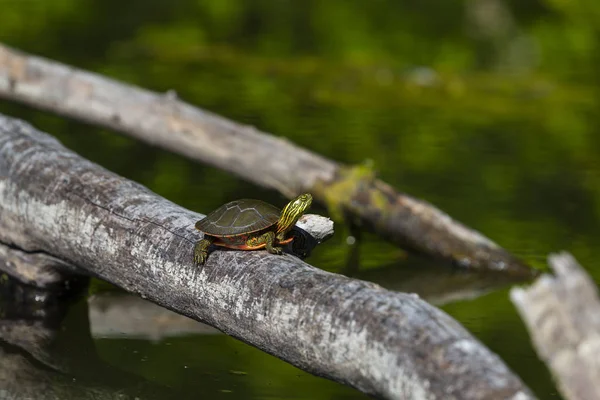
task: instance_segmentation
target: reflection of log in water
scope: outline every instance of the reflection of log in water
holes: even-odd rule
[[[177,398],[177,394],[157,386],[124,371],[113,368],[98,358],[88,330],[87,303],[77,297],[73,298],[74,292],[62,294],[35,289],[5,278],[0,285],[0,398],[4,400],[87,399],[138,399]]]
[[[430,303],[439,306],[457,301],[473,299],[490,292],[517,282],[523,282],[525,278],[492,271],[467,271],[456,268],[449,268],[419,257],[410,257],[403,261],[379,268],[355,272],[352,276],[381,284],[388,289],[401,292],[415,293]]]
[[[198,334],[220,334],[221,332],[216,329],[166,309],[139,297],[127,294],[103,294],[91,296],[88,300],[91,335],[95,338],[139,338],[157,341],[168,337]]]

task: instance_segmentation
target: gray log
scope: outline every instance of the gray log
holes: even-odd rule
[[[562,394],[569,400],[600,400],[600,303],[597,286],[585,271],[569,253],[564,252],[549,256],[549,263],[557,276],[544,275],[537,279],[535,283],[527,289],[515,288],[511,290],[511,299],[526,324],[538,354],[550,369]]]
[[[0,116],[0,242],[27,251],[46,252],[120,287],[191,318],[208,324],[305,370],[349,385],[369,394],[388,399],[530,399],[530,392],[499,358],[487,349],[451,317],[413,295],[390,292],[374,284],[323,271],[287,254],[279,256],[264,252],[214,251],[202,269],[192,264],[193,243],[202,236],[192,228],[200,216],[158,196],[140,185],[120,177],[74,154],[53,138],[20,121]]]
[[[267,134],[252,127],[239,124],[181,101],[174,93],[158,94],[45,59],[16,51],[0,44],[0,97],[21,102],[46,110],[125,133],[135,138],[230,172],[258,185],[274,189],[289,197],[308,191],[319,201],[329,206],[334,203],[339,209],[382,237],[398,245],[454,264],[463,268],[499,270],[522,276],[536,275],[536,271],[481,234],[463,225],[429,203],[398,192],[390,186],[358,168],[349,168],[295,145],[283,138]]]

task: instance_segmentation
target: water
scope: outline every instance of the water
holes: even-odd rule
[[[547,253],[564,249],[571,251],[598,283],[600,279],[596,239],[599,235],[600,189],[597,52],[600,5],[589,1],[584,16],[576,4],[546,0],[507,3],[497,0],[454,2],[433,1],[415,2],[383,0],[370,3],[348,0],[267,2],[236,0],[119,1],[111,0],[0,0],[0,42],[159,91],[176,90],[182,99],[228,117],[286,137],[300,145],[338,161],[351,164],[372,160],[381,178],[400,190],[430,201],[460,221],[476,229],[538,268],[544,268]],[[86,296],[55,302],[65,309],[50,319],[54,330],[66,321],[76,321],[75,337],[88,338],[87,349],[96,357],[86,365],[87,376],[79,377],[71,370],[47,379],[58,379],[67,390],[59,398],[71,398],[95,385],[105,392],[152,393],[159,398],[190,397],[257,399],[270,398],[342,399],[365,398],[360,393],[302,372],[274,358],[218,333],[189,333],[150,338],[123,333],[106,336],[89,331]],[[348,262],[355,248],[347,246],[342,226],[338,224],[338,235],[317,249],[308,261],[327,269],[378,282],[395,290],[416,291],[451,314],[504,360],[543,399],[559,398],[546,369],[537,359],[525,330],[508,297],[508,287],[501,277],[466,273],[411,256],[369,234],[362,235],[358,264]],[[113,171],[137,181],[184,207],[205,213],[235,198],[254,197],[282,205],[286,199],[228,174],[104,130],[98,129],[1,101],[0,112],[26,119],[57,137],[73,150]],[[94,290],[100,296],[107,288],[94,282]],[[64,360],[76,350],[66,347]],[[9,346],[8,355],[23,355]],[[316,207],[312,210],[326,215],[326,210]],[[100,375],[108,382],[96,382]]]

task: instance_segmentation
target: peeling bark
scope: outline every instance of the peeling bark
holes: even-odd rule
[[[511,290],[511,299],[527,326],[538,354],[550,369],[562,394],[569,400],[600,400],[600,301],[596,285],[585,272],[570,253],[564,252],[549,256],[549,262],[556,275],[543,275],[528,289],[515,288]]]
[[[290,198],[304,192],[311,192],[317,201],[344,212],[352,219],[389,241],[435,258],[445,260],[463,268],[500,270],[523,276],[534,276],[537,272],[481,234],[464,226],[430,204],[396,191],[390,186],[368,174],[356,174],[356,169],[346,167],[295,145],[283,138],[262,133],[253,127],[241,125],[183,102],[170,92],[164,95],[157,94],[41,58],[24,54],[0,45],[0,97],[25,103],[35,107],[122,132],[138,139],[233,173],[253,183],[277,190]]]
[[[140,185],[120,177],[74,154],[54,139],[17,120],[0,116],[0,242],[29,251],[44,252],[149,300],[218,329],[312,373],[347,384],[369,394],[388,399],[530,399],[530,392],[499,358],[487,349],[449,316],[413,295],[390,292],[374,284],[323,271],[287,254],[279,256],[264,252],[214,251],[202,269],[192,264],[193,243],[202,236],[192,227],[200,216],[156,195]]]

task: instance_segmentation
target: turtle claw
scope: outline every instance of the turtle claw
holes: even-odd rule
[[[207,253],[198,251],[199,252],[195,252],[193,259],[195,264],[203,265],[206,261],[207,257]]]
[[[278,255],[282,255],[283,253],[283,252],[282,248],[278,247],[272,247],[269,251],[269,253]]]
[[[193,259],[195,264],[203,265],[205,263],[208,256],[208,249],[212,243],[212,239],[205,238],[195,243],[194,249],[194,254]]]

